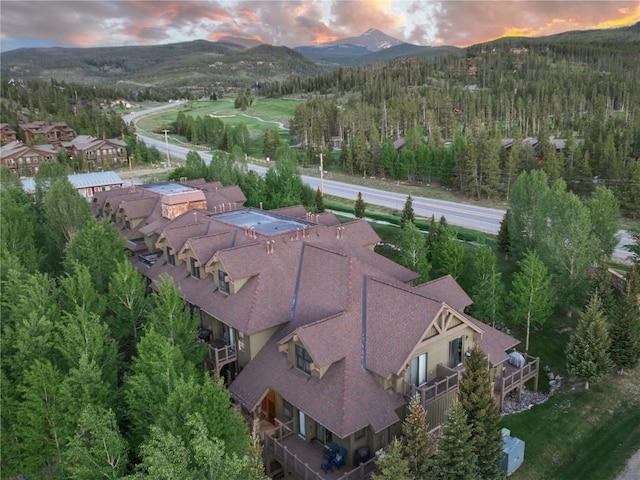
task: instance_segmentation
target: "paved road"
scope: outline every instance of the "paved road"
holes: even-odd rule
[[[485,233],[496,234],[505,211],[503,210],[433,199],[419,196],[412,196],[415,215],[428,218],[434,215],[436,219],[445,216],[449,224]],[[392,208],[401,211],[406,200],[406,195],[360,186],[355,186],[330,180],[323,180],[323,190],[326,194],[355,201],[360,191],[366,203]],[[631,237],[628,232],[621,229],[618,233],[620,240],[613,254],[613,258],[618,261],[624,261],[630,257],[630,253],[622,247],[632,242]],[[153,108],[123,116],[125,121],[129,122],[141,116],[169,108],[176,108],[176,103]],[[152,145],[162,152],[166,150],[165,141],[138,134],[138,137],[150,146]],[[169,149],[172,157],[184,158],[191,149],[170,144]],[[321,179],[314,177],[302,176],[303,181],[314,189],[318,188]],[[249,167],[260,174],[264,174],[268,168],[250,163]],[[200,151],[200,155],[207,164],[211,161],[211,155]]]

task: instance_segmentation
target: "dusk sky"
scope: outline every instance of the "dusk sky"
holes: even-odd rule
[[[626,26],[640,21],[640,1],[591,0],[577,1],[549,0],[542,1],[442,0],[278,0],[269,1],[229,0],[185,0],[163,1],[130,0],[108,1],[86,0],[67,1],[45,0],[0,0],[0,50],[5,51],[22,47],[59,46],[80,47],[164,44],[199,39],[215,41],[228,36],[241,37],[275,45],[295,46],[316,44],[360,35],[370,28],[378,29],[391,36],[410,43],[422,45],[449,45],[464,46],[505,36],[542,36],[565,31]]]

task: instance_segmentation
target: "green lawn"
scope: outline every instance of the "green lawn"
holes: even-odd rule
[[[624,468],[628,459],[637,451],[640,445],[640,367],[626,375],[620,376],[613,375],[601,383],[593,386],[589,391],[572,390],[570,385],[565,385],[563,389],[544,404],[522,413],[504,417],[502,424],[511,430],[511,434],[525,441],[525,462],[510,478],[514,480],[576,480],[613,480]]]

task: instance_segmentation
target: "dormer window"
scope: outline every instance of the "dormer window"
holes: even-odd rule
[[[190,257],[190,263],[191,275],[196,278],[200,279],[200,267],[196,265],[197,263],[197,259],[193,257]]]
[[[218,271],[218,279],[219,287],[222,292],[229,293],[229,283],[226,279],[227,276],[225,271],[219,270]]]
[[[167,246],[166,249],[166,255],[167,263],[170,265],[175,266],[175,255],[171,253],[171,247]]]
[[[311,374],[311,366],[312,360],[309,354],[305,348],[299,345],[295,345],[296,367],[301,370],[308,374]]]

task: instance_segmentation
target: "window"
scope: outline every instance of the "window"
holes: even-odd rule
[[[286,420],[291,420],[292,418],[292,405],[287,401],[283,399],[283,415]]]
[[[411,384],[415,386],[419,386],[425,383],[426,381],[427,354],[426,353],[413,358],[410,362],[410,380]]]
[[[229,284],[227,280],[226,282],[226,272],[222,271],[223,270],[218,270],[218,275],[219,287],[222,292],[229,293]]]
[[[192,276],[199,279],[200,277],[200,267],[196,265],[197,263],[197,259],[193,257],[190,257],[190,261],[191,273]]]
[[[363,428],[355,433],[355,438],[356,440],[360,439],[364,437],[366,432],[366,428]]]
[[[175,266],[175,255],[171,253],[171,247],[167,246],[166,248],[166,252],[167,262],[169,265]]]
[[[462,336],[449,342],[449,367],[453,368],[462,363],[462,353],[463,347]]]
[[[87,197],[91,197],[93,196],[93,192],[92,188],[87,188],[86,191],[86,195]]]
[[[312,360],[309,354],[306,349],[299,345],[295,345],[296,363],[296,367],[301,370],[308,374],[312,373],[311,372],[311,366]]]
[[[131,229],[131,223],[129,219],[127,219],[129,218],[125,219],[125,228],[129,230]]]

